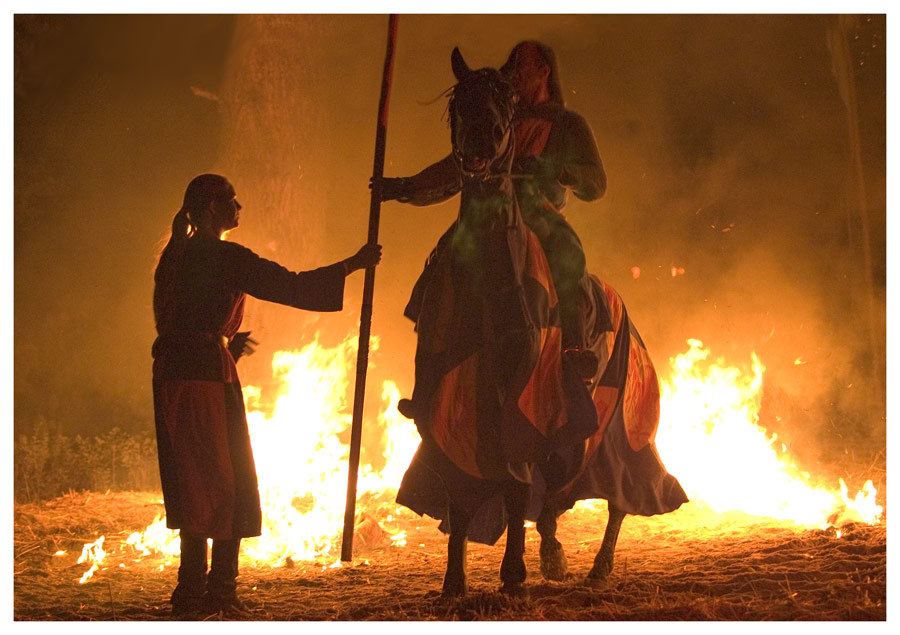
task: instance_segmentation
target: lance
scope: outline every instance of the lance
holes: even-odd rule
[[[341,554],[341,561],[351,561],[361,440],[363,408],[365,392],[374,287],[375,267],[370,267],[365,270],[365,275],[361,313],[350,449],[348,481]],[[397,15],[391,14],[389,18],[387,44],[383,72],[378,114],[368,233],[368,244],[377,244],[381,202],[379,182],[383,176],[386,143],[387,117],[396,39]]]

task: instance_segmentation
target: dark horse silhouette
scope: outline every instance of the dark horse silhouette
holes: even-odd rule
[[[625,514],[650,515],[674,510],[687,499],[677,480],[666,472],[652,443],[659,420],[659,389],[654,367],[616,291],[593,276],[584,277],[582,302],[589,345],[601,361],[596,374],[587,384],[562,356],[558,303],[546,258],[535,235],[522,221],[512,184],[514,93],[496,69],[471,70],[455,48],[450,59],[458,83],[452,90],[449,107],[452,147],[463,184],[459,217],[441,239],[414,291],[407,315],[416,320],[415,388],[410,406],[422,441],[401,483],[396,501],[415,511],[441,520],[440,529],[450,534],[443,594],[460,596],[466,592],[466,540],[494,544],[506,528],[507,538],[500,573],[503,592],[525,594],[524,520],[536,520],[541,539],[541,571],[545,578],[559,580],[566,576],[566,557],[555,535],[558,516],[584,498],[606,498],[610,514],[601,548],[587,578],[598,581],[610,574],[618,532]]]

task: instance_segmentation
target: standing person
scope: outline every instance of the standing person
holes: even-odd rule
[[[578,302],[586,272],[584,251],[577,235],[562,213],[569,191],[581,200],[592,201],[601,197],[606,191],[606,176],[592,130],[583,117],[565,107],[555,55],[550,47],[537,41],[522,41],[515,46],[500,70],[517,94],[518,104],[513,126],[515,139],[514,186],[524,221],[536,234],[547,256],[559,300],[563,335],[563,347],[584,376],[591,376],[596,369],[597,357],[585,348],[583,318]],[[381,183],[382,200],[396,200],[422,206],[442,202],[460,191],[462,184],[461,172],[453,155],[448,156],[412,177],[383,179]],[[415,321],[428,276],[428,266],[416,285],[406,315]],[[442,249],[449,237],[450,231],[439,241],[437,249]]]
[[[173,615],[186,616],[203,611],[241,610],[236,593],[240,539],[261,534],[261,513],[256,474],[240,383],[234,362],[253,348],[247,332],[239,333],[246,295],[306,310],[341,311],[345,277],[356,270],[377,265],[381,258],[381,245],[366,245],[348,259],[308,272],[294,273],[238,244],[224,240],[225,234],[238,226],[240,205],[230,182],[220,175],[202,174],[188,184],[182,206],[172,221],[172,233],[156,267],[153,305],[158,336],[153,345],[153,392],[160,470],[168,527],[180,530],[181,552],[178,583],[171,597]],[[212,538],[211,564],[207,575],[207,538]]]

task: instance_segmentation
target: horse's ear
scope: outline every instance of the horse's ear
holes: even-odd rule
[[[458,81],[462,81],[467,75],[471,73],[471,70],[463,58],[458,47],[455,47],[452,52],[451,57],[451,64],[454,75]]]

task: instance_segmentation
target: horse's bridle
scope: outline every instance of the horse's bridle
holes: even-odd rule
[[[457,167],[464,179],[487,181],[508,176],[506,173],[494,172],[492,168],[500,158],[506,155],[510,150],[509,143],[517,98],[510,85],[502,86],[487,75],[479,71],[484,79],[488,82],[498,104],[506,115],[503,124],[503,149],[501,153],[486,163],[483,170],[467,170],[464,165],[462,154],[456,143],[455,132],[452,136],[452,155]],[[453,103],[454,96],[451,96],[450,113],[451,123],[456,118]]]

